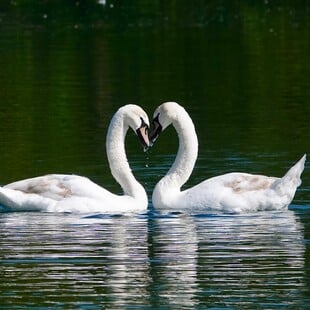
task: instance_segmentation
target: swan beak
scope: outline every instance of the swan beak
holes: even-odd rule
[[[150,135],[149,133],[150,146],[153,146],[154,143],[162,131],[162,126],[159,121],[157,115],[157,117],[153,119],[151,129]]]
[[[148,135],[148,126],[144,124],[142,126],[136,130],[137,136],[138,136],[141,143],[143,147],[145,153],[147,151],[150,146],[150,143]]]

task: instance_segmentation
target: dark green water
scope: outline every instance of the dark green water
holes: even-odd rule
[[[112,0],[101,6],[94,1],[76,3],[16,1],[1,5],[0,14],[0,184],[24,178],[53,172],[85,175],[112,191],[119,192],[120,188],[111,177],[105,154],[105,134],[112,114],[122,105],[133,102],[140,105],[151,115],[158,104],[170,100],[179,102],[188,110],[195,124],[199,140],[199,159],[188,185],[193,185],[208,177],[231,171],[239,171],[280,176],[305,153],[310,153],[310,127],[309,78],[310,48],[309,27],[310,7],[307,1],[268,2],[202,1],[154,1],[152,5],[140,0],[136,5]],[[307,163],[302,183],[288,211],[235,216],[202,214],[196,216],[174,215],[157,216],[150,202],[148,214],[136,217],[87,217],[25,213],[0,215],[0,308],[48,308],[95,309],[99,307],[113,309],[136,308],[159,308],[302,309],[309,304],[310,175]],[[150,195],[154,185],[172,163],[177,147],[177,139],[173,129],[168,129],[148,154],[144,154],[134,135],[128,135],[126,142],[129,160],[133,170]]]

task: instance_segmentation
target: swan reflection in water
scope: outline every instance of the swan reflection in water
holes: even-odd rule
[[[147,240],[147,218],[141,218],[128,216],[120,216],[99,222],[97,233],[93,240],[102,240],[98,245],[96,250],[99,260],[99,264],[93,266],[92,278],[95,283],[97,288],[96,293],[103,297],[109,308],[122,308],[128,305],[136,306],[146,304],[147,300],[149,283],[149,266]],[[96,220],[87,219],[96,223]]]
[[[153,267],[153,281],[157,282],[157,291],[160,306],[168,305],[175,306],[183,306],[192,307],[196,304],[195,299],[199,290],[197,278],[198,256],[198,237],[194,218],[184,215],[163,218],[161,217],[154,220],[153,227],[153,258],[154,262]]]
[[[249,215],[191,216],[182,215],[164,219],[159,217],[154,224],[154,241],[155,277],[154,281],[158,282],[158,292],[163,304],[168,304],[172,306],[185,305],[192,307],[199,305],[218,306],[259,306],[263,307],[269,304],[288,305],[299,307],[302,305],[302,293],[307,287],[304,278],[304,256],[305,250],[301,224],[291,210],[282,212],[265,212]]]
[[[149,278],[147,218],[128,216],[116,216],[98,215],[83,217],[71,214],[66,216],[60,214],[22,213],[9,213],[0,217],[0,257],[2,265],[7,271],[2,278],[0,286],[0,296],[6,296],[1,302],[2,306],[21,303],[23,305],[27,299],[27,305],[40,306],[44,309],[61,302],[65,305],[72,305],[72,307],[92,306],[100,304],[109,309],[123,308],[128,305],[146,305],[148,298]],[[26,286],[25,283],[35,283]]]
[[[0,287],[1,302],[4,307],[15,304],[39,305],[46,308],[59,303],[59,297],[67,305],[78,306],[92,306],[100,304],[109,309],[143,306],[177,308],[184,306],[191,308],[197,307],[228,307],[268,308],[272,305],[287,306],[288,304],[293,308],[302,308],[303,294],[307,288],[304,277],[304,264],[305,249],[302,224],[292,211],[286,211],[240,215],[191,215],[179,214],[132,216],[89,216],[81,218],[76,215],[29,213],[14,213],[2,215],[0,219],[0,251],[1,265],[4,271]]]

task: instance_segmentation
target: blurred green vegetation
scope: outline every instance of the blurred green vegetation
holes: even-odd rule
[[[137,0],[131,1],[119,0],[37,0],[3,0],[0,5],[0,14],[2,22],[6,21],[20,23],[27,25],[81,25],[100,26],[104,25],[123,26],[152,26],[157,27],[174,25],[179,27],[198,26],[206,26],[214,22],[226,23],[227,24],[245,18],[250,14],[252,10],[256,10],[262,20],[267,21],[274,13],[285,14],[293,22],[297,22],[302,18],[308,18],[309,8],[309,2],[306,0],[288,0],[284,1],[276,0],[271,1],[267,0],[245,1],[214,0],[210,1],[200,0],[189,1],[181,0],[155,0],[151,1],[147,0]]]
[[[305,152],[309,152],[310,118],[309,93],[309,28],[310,7],[308,1],[126,1],[60,1],[56,0],[34,1],[0,1],[0,121],[1,143],[0,162],[4,163],[1,181],[6,182],[36,174],[52,172],[71,172],[98,176],[98,170],[107,171],[108,167],[104,153],[104,137],[111,116],[119,106],[128,103],[139,103],[150,115],[158,104],[167,100],[178,101],[185,106],[192,116],[198,132],[200,144],[200,154],[210,150],[226,154],[237,152],[248,154],[286,152],[291,151],[289,160],[294,160]],[[174,154],[176,144],[175,133],[171,131],[160,140],[167,152]],[[142,149],[134,138],[129,137],[129,153],[135,154]]]

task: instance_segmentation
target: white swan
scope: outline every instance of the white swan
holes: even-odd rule
[[[143,187],[134,177],[129,166],[126,156],[124,142],[127,131],[129,127],[134,130],[146,149],[149,145],[148,132],[149,122],[147,114],[138,106],[134,105],[127,105],[120,108],[114,115],[110,123],[106,139],[106,147],[107,155],[111,171],[113,176],[123,189],[124,195],[118,195],[114,194],[94,183],[87,178],[74,175],[68,175],[54,174],[27,179],[19,181],[0,187],[0,205],[2,205],[4,211],[35,211],[58,212],[109,212],[109,213],[142,211],[147,209],[148,200],[147,195]]]
[[[243,173],[230,173],[210,178],[191,188],[181,191],[181,187],[188,179],[194,167],[198,151],[198,142],[193,122],[185,109],[175,102],[166,102],[158,107],[154,113],[152,125],[153,128],[149,136],[151,144],[155,141],[160,133],[172,123],[177,132],[179,139],[179,146],[176,158],[172,166],[166,175],[156,184],[152,197],[152,202],[155,208],[168,210],[207,210],[227,212],[241,212],[263,210],[275,210],[287,207],[291,202],[295,194],[296,189],[301,183],[300,176],[304,168],[304,164],[306,159],[306,154],[281,178],[269,177],[261,175],[255,175]]]

